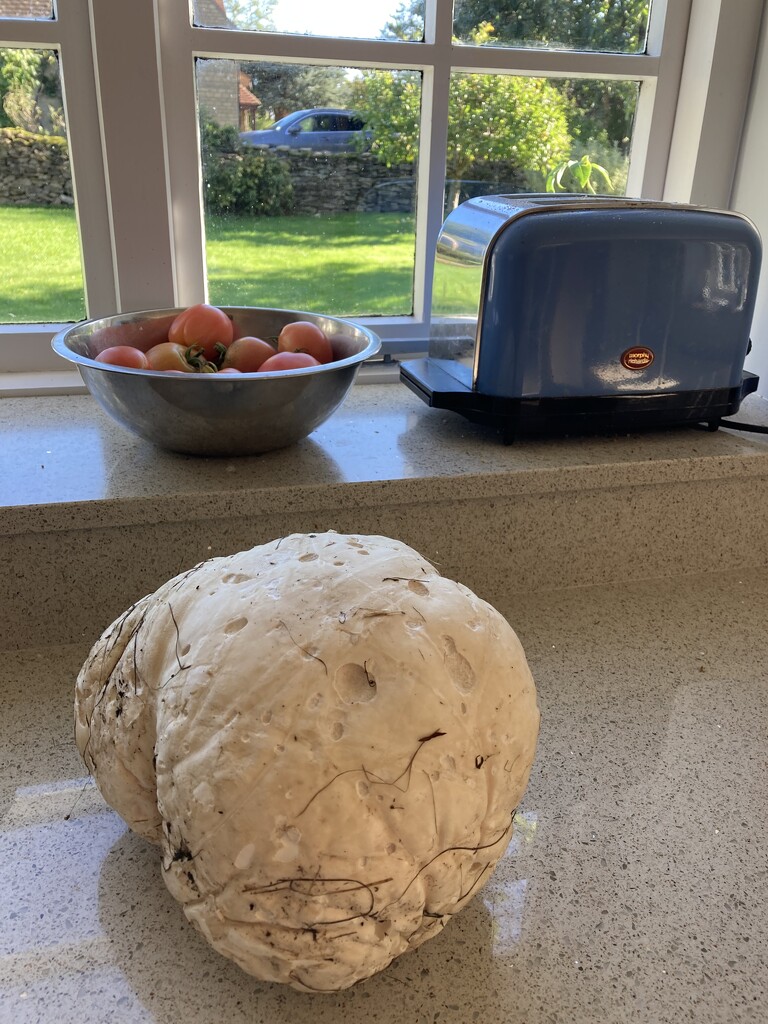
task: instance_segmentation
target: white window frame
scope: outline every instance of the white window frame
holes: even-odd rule
[[[625,54],[461,45],[452,42],[452,4],[446,0],[428,0],[424,42],[347,39],[196,27],[191,24],[189,0],[59,0],[56,20],[0,20],[0,46],[54,47],[59,53],[89,318],[129,310],[188,305],[206,298],[204,237],[194,57],[268,60],[421,70],[423,89],[417,193],[414,310],[413,316],[361,318],[382,336],[386,350],[396,354],[424,349],[428,332],[433,252],[442,221],[449,83],[451,71],[508,73],[542,77],[629,79],[641,82],[633,135],[627,194],[724,207],[729,201],[738,147],[738,135],[746,107],[763,0],[653,0],[646,53]],[[15,378],[24,389],[50,382],[63,367],[49,346],[58,325],[0,326],[4,371],[0,392]],[[729,148],[723,145],[723,123],[732,127]],[[69,385],[57,378],[52,384],[60,391]]]

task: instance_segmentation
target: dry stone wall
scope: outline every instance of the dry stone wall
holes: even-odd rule
[[[72,182],[66,140],[56,137],[37,136],[19,129],[0,129],[0,203],[7,205],[28,205],[57,206],[73,204]]]
[[[415,207],[415,181],[413,164],[405,164],[388,167],[369,154],[340,154],[316,152],[306,149],[296,150],[280,147],[269,152],[287,163],[292,181],[295,213],[319,213],[324,214],[353,211],[376,212],[412,212]]]
[[[292,180],[296,213],[330,213],[354,210],[411,212],[414,207],[414,183],[413,166],[409,164],[388,168],[370,155],[319,153],[308,150],[293,151],[286,148],[269,152],[288,164]],[[63,139],[33,135],[20,129],[1,129],[0,134],[0,203],[19,205],[73,205],[72,183],[66,143]]]
[[[294,192],[294,213],[331,213],[347,211],[414,213],[416,205],[416,177],[414,163],[387,166],[370,154],[346,154],[318,153],[307,150],[291,150],[285,146],[269,151],[288,163]],[[476,195],[495,193],[514,193],[531,190],[525,174],[505,164],[483,161],[475,165],[460,182],[459,197],[461,201]],[[445,186],[449,195],[452,190],[452,182]]]
[[[348,211],[413,213],[415,209],[416,189],[414,164],[402,164],[388,167],[369,154],[342,154],[315,152],[309,149],[295,150],[282,147],[268,152],[288,164],[293,186],[294,213],[328,214]],[[0,204],[56,206],[73,204],[72,182],[66,140],[58,138],[32,135],[20,129],[0,129]],[[477,181],[477,192],[500,191],[518,191],[522,183],[506,168],[495,168],[490,165],[477,171],[491,187]]]

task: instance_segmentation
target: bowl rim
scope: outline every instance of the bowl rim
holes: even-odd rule
[[[272,307],[236,306],[220,305],[220,310],[236,312],[240,311],[274,313],[283,313],[301,319],[305,318],[329,320],[336,324],[349,326],[362,333],[367,339],[366,347],[360,352],[346,358],[317,366],[268,371],[242,372],[236,375],[216,373],[182,372],[173,372],[126,367],[102,362],[75,352],[68,347],[67,339],[74,332],[93,325],[108,326],[119,326],[139,318],[161,317],[183,312],[188,306],[150,309],[114,314],[110,316],[85,319],[69,325],[56,333],[51,340],[51,347],[58,355],[79,367],[140,377],[146,379],[179,380],[222,380],[229,385],[251,379],[272,379],[329,372],[359,364],[377,354],[381,347],[381,339],[373,330],[349,318],[320,313]]]

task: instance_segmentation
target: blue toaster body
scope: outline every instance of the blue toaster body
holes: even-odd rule
[[[529,430],[628,429],[700,421],[716,427],[720,417],[735,413],[744,395],[756,388],[757,377],[744,371],[761,261],[761,242],[753,224],[740,214],[665,203],[584,196],[482,196],[462,204],[447,217],[437,243],[429,358],[405,362],[400,378],[430,404],[503,426],[508,437]]]

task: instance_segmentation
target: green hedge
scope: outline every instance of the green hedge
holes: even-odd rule
[[[291,212],[293,204],[293,188],[289,170],[280,159],[265,152],[242,146],[235,128],[221,127],[211,123],[204,123],[202,131],[204,202],[206,212],[214,214],[244,214],[266,216],[278,216]]]

